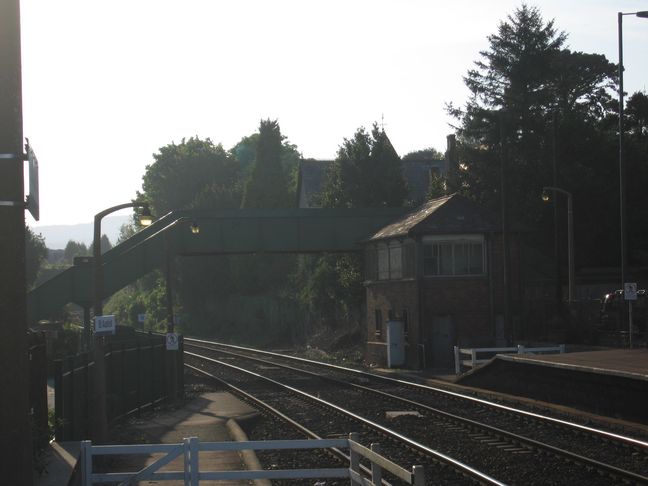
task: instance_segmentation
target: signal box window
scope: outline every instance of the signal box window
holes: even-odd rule
[[[470,276],[485,275],[486,271],[485,260],[485,245],[482,235],[467,235],[461,236],[423,237],[423,270],[425,276]]]

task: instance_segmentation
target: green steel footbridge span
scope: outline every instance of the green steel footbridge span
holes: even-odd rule
[[[140,277],[157,268],[163,268],[167,260],[177,255],[190,256],[221,254],[244,254],[268,252],[292,253],[341,252],[360,251],[362,241],[404,213],[403,208],[379,208],[375,209],[308,209],[177,211],[169,213],[135,235],[103,254],[101,260],[103,279],[102,298],[106,298]],[[27,293],[28,322],[32,323],[56,314],[65,304],[74,303],[87,308],[93,302],[93,263],[89,260],[69,268]],[[199,234],[192,234],[191,224],[197,224],[200,229]]]

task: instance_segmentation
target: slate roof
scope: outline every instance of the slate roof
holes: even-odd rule
[[[498,216],[468,198],[455,193],[450,195],[430,200],[392,223],[384,227],[371,236],[367,241],[375,241],[384,239],[419,235],[484,233],[502,230]]]
[[[311,160],[300,161],[297,193],[298,201],[298,207],[319,207],[318,197],[324,185],[328,168],[333,164],[332,160]],[[415,159],[407,159],[402,161],[403,165],[403,174],[409,189],[408,199],[415,202],[424,200],[427,193],[429,182],[429,175],[431,170],[438,170],[443,176],[447,172],[445,160]]]

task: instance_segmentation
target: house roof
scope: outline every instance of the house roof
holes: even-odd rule
[[[300,161],[297,192],[298,202],[298,207],[316,207],[320,206],[319,199],[325,181],[328,168],[332,165],[333,160],[318,160],[311,159]]]
[[[324,185],[328,169],[333,164],[332,160],[311,160],[300,161],[297,195],[298,195],[298,207],[316,207],[320,205],[318,199]],[[415,202],[424,200],[428,190],[430,171],[437,170],[444,176],[446,172],[446,164],[444,160],[419,159],[402,159],[403,174],[409,190],[408,199]]]
[[[373,241],[391,238],[420,235],[482,233],[502,230],[498,216],[468,198],[455,193],[450,195],[430,200],[392,223],[384,227],[371,236],[367,241]]]

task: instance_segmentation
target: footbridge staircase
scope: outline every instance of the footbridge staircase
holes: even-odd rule
[[[167,259],[177,255],[190,256],[221,254],[245,254],[267,252],[297,253],[334,252],[352,252],[361,250],[361,242],[380,228],[402,215],[404,210],[399,208],[381,208],[377,209],[288,209],[189,211],[173,211],[102,255],[103,297],[107,297],[156,268],[163,268]],[[93,261],[88,258],[46,281],[27,294],[28,322],[32,323],[56,314],[67,302],[89,307],[93,299]],[[191,233],[192,224],[201,228],[198,234]]]

